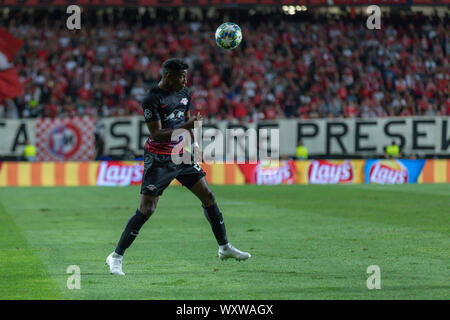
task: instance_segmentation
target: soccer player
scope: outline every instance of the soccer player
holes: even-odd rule
[[[158,84],[150,89],[142,104],[145,119],[150,135],[145,145],[144,156],[144,167],[139,208],[136,212],[128,221],[115,250],[106,258],[106,264],[110,266],[110,274],[123,275],[122,268],[123,255],[138,235],[141,228],[155,211],[159,197],[169,185],[173,179],[177,179],[181,184],[189,189],[201,201],[203,210],[219,246],[218,255],[221,260],[232,258],[239,260],[245,260],[251,257],[249,253],[238,250],[228,242],[223,217],[218,207],[213,193],[206,182],[205,173],[196,162],[176,164],[172,159],[172,154],[183,142],[183,138],[173,141],[172,135],[176,129],[184,129],[189,131],[191,136],[195,121],[202,121],[201,114],[190,117],[190,110],[191,94],[190,89],[185,86],[188,66],[182,59],[173,58],[164,62],[162,79]],[[194,142],[190,149],[194,152],[200,152],[198,145]]]

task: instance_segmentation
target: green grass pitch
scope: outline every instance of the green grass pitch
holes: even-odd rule
[[[160,199],[156,213],[142,228],[139,236],[124,257],[124,277],[110,275],[104,263],[106,256],[113,251],[126,222],[137,208],[140,187],[0,188],[0,299],[179,299],[183,300],[214,299],[449,299],[450,292],[450,185],[428,185],[264,186],[212,186],[224,217],[230,242],[240,249],[251,252],[252,258],[246,262],[220,261],[217,256],[217,245],[197,199],[185,187],[169,187]],[[369,265],[378,265],[381,271],[381,289],[369,290],[366,285]],[[81,269],[81,289],[67,289],[67,268],[75,264]]]

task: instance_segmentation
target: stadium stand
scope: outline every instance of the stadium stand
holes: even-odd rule
[[[158,20],[150,16],[148,11],[143,15],[136,14],[138,9],[120,9],[101,10],[90,8],[85,14],[83,30],[68,32],[64,19],[54,19],[59,10],[34,12],[32,16],[25,9],[12,9],[3,21],[10,33],[24,41],[24,45],[17,55],[15,61],[25,94],[11,103],[0,102],[0,117],[15,118],[54,117],[82,115],[94,115],[105,117],[141,114],[140,102],[145,94],[147,87],[159,79],[161,62],[169,57],[184,57],[191,66],[188,85],[194,90],[193,104],[205,117],[233,121],[241,120],[250,122],[262,119],[297,118],[365,118],[418,115],[450,115],[449,17],[393,14],[384,18],[382,30],[367,30],[361,16],[349,14],[336,19],[331,16],[305,13],[291,17],[280,13],[269,18],[261,14],[249,16],[248,11],[224,9],[215,16],[201,19],[187,15],[164,23],[165,17],[175,14],[166,10],[158,12]],[[219,22],[231,16],[241,26],[245,39],[238,49],[229,53],[216,47],[213,33]]]

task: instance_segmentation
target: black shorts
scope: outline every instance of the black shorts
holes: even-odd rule
[[[172,162],[171,155],[159,154],[149,152],[147,149],[144,149],[144,168],[141,189],[141,194],[156,196],[160,196],[173,180],[176,179],[184,186],[191,189],[193,185],[203,178],[206,174],[198,164],[193,161],[189,164],[182,163],[180,164],[176,164]]]

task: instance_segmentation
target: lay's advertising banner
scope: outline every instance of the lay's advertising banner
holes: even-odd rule
[[[255,164],[246,163],[242,164],[232,163],[202,163],[201,166],[206,173],[206,181],[212,185],[241,185],[245,184],[268,185],[293,184],[398,184],[415,183],[450,183],[450,160],[393,160],[379,159],[357,160],[321,160],[287,161],[277,161],[259,162]],[[102,162],[0,162],[0,187],[47,186],[137,186],[142,183],[143,163],[139,161],[104,161]],[[180,185],[178,181],[174,180],[172,185]]]
[[[365,161],[364,172],[366,184],[398,184],[417,183],[421,173],[425,164],[425,160],[387,160],[371,159]]]
[[[341,184],[360,183],[364,183],[364,160],[331,160],[319,159],[321,160],[296,161],[297,176],[296,183],[301,184]]]
[[[240,164],[238,165],[244,177],[247,184],[268,185],[294,184],[296,180],[296,170],[295,161],[260,161],[255,164],[248,163]]]
[[[102,161],[100,162],[0,162],[0,187],[60,186],[136,186],[141,184],[143,171],[143,161]],[[214,185],[241,185],[246,183],[244,176],[239,168],[237,164],[216,163],[212,164],[202,163],[201,165],[206,174],[207,183]],[[180,184],[176,179],[171,184],[176,185]]]

